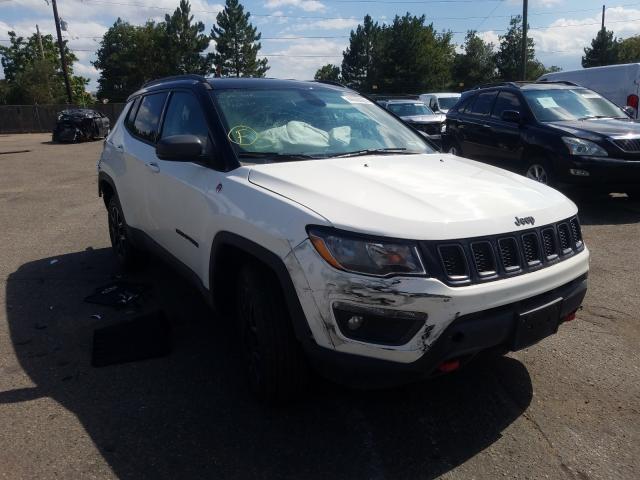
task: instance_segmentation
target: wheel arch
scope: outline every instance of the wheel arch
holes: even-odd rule
[[[229,313],[230,304],[229,299],[235,299],[235,281],[241,262],[251,262],[268,270],[279,284],[297,339],[305,346],[310,342],[315,343],[290,274],[283,260],[276,254],[255,242],[239,235],[225,231],[216,234],[211,247],[209,266],[209,289],[212,302],[218,312]]]
[[[98,175],[98,195],[103,198],[106,207],[113,195],[117,195],[117,191],[113,180],[106,172],[100,171]]]

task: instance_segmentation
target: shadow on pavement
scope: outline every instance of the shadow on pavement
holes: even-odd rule
[[[110,249],[84,251],[24,264],[7,280],[7,314],[13,344],[21,365],[37,387],[0,392],[0,403],[15,403],[48,395],[76,415],[118,477],[129,479],[152,478],[370,478],[437,477],[479,453],[501,437],[501,432],[525,411],[533,397],[529,373],[520,362],[506,357],[479,362],[456,374],[415,385],[385,391],[354,391],[318,380],[303,400],[282,409],[267,408],[255,402],[248,391],[229,330],[206,306],[196,291],[167,267],[154,263],[144,272],[126,278],[153,286],[141,310],[163,308],[171,324],[173,352],[167,357],[100,368],[90,367],[93,330],[121,321],[132,314],[82,302],[85,296],[117,277]]]
[[[609,195],[609,194],[590,193],[583,191],[566,191],[565,194],[575,202],[579,209],[579,215],[581,224],[586,225],[615,225],[636,223],[640,222],[640,202],[636,199],[631,199],[624,195],[620,194]]]

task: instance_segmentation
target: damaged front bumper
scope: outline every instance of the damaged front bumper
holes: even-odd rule
[[[453,358],[466,359],[485,349],[496,348],[507,351],[522,348],[516,338],[520,314],[551,304],[556,305],[559,318],[563,318],[579,307],[586,292],[589,253],[586,248],[572,258],[547,268],[509,279],[462,287],[450,287],[433,278],[411,277],[378,278],[352,274],[334,269],[323,261],[309,242],[305,240],[287,258],[287,265],[314,341],[304,346],[318,368],[327,375],[350,384],[404,383],[408,380],[433,375],[440,363]],[[554,327],[547,334],[554,333],[558,323]],[[369,330],[362,331],[366,323]]]

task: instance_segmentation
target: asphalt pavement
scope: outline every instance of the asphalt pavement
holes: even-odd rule
[[[640,235],[640,204],[621,195],[578,198],[585,240],[592,253],[590,289],[576,320],[560,327],[559,333],[526,350],[500,358],[480,362],[454,374],[414,385],[383,391],[355,391],[318,380],[302,399],[284,408],[267,408],[252,399],[241,368],[229,319],[216,318],[193,289],[177,273],[154,259],[144,271],[128,276],[119,271],[109,247],[105,208],[98,195],[95,168],[102,142],[67,145],[49,144],[50,135],[0,135],[0,478],[245,479],[378,479],[483,478],[633,479],[640,478],[640,296],[638,286]],[[164,311],[170,323],[171,354],[159,358],[96,368],[91,366],[93,331],[155,309]],[[118,279],[150,286],[139,302],[118,310],[84,302],[86,295]]]

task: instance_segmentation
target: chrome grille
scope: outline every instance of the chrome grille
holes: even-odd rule
[[[577,217],[572,217],[557,223],[500,235],[441,241],[419,241],[429,275],[453,286],[459,286],[495,280],[525,273],[545,267],[568,258],[584,249],[582,235]]]
[[[614,139],[613,142],[617,147],[626,152],[640,153],[640,138],[635,138],[633,139]]]

